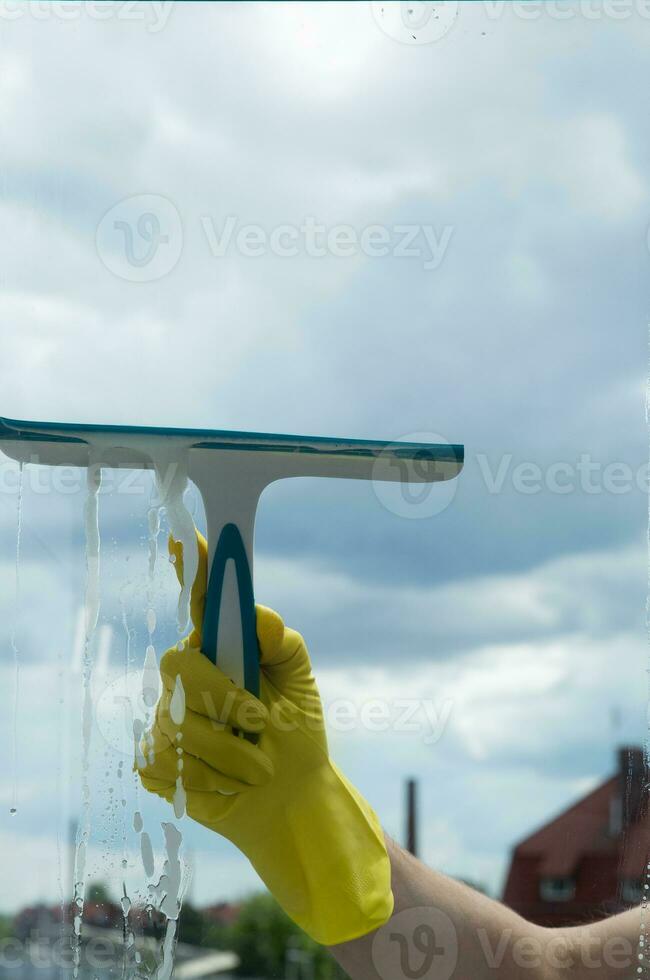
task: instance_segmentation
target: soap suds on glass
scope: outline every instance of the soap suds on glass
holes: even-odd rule
[[[187,453],[158,454],[154,461],[158,499],[166,515],[172,537],[183,546],[183,583],[178,601],[177,622],[179,636],[185,635],[190,623],[190,608],[191,588],[198,570],[198,549],[194,521],[185,503],[184,497],[188,488]]]
[[[177,749],[177,772],[175,790],[173,801],[174,812],[177,819],[183,818],[186,810],[186,796],[182,776],[183,769],[182,738],[182,734],[179,730],[176,736],[178,744]],[[186,703],[184,689],[180,675],[177,675],[173,692],[170,701],[170,717],[173,723],[180,728],[185,720]]]
[[[644,760],[646,773],[650,767],[650,495],[648,501],[646,532],[646,572],[647,576],[645,614],[646,641],[648,648],[646,710],[646,733],[644,743]],[[648,961],[647,946],[650,942],[648,920],[648,905],[650,897],[650,863],[647,863],[642,879],[643,886],[641,908],[641,917],[638,946],[639,950],[638,957],[641,964],[637,969],[637,975],[647,971]],[[646,433],[648,441],[649,462],[650,464],[650,358],[649,356],[645,396],[645,411]],[[648,330],[648,350],[650,356],[650,324]],[[643,791],[650,792],[649,787],[645,786]]]
[[[18,746],[18,718],[20,675],[20,662],[17,638],[18,622],[21,607],[20,600],[20,560],[22,529],[22,516],[24,485],[24,467],[21,460],[19,467],[16,520],[15,580],[15,597],[14,620],[11,636],[11,646],[13,658],[13,686],[12,721],[12,782],[10,814],[15,815],[17,811]]]
[[[78,832],[74,865],[73,922],[73,977],[77,977],[79,973],[81,950],[81,936],[85,899],[86,877],[86,858],[91,826],[91,803],[89,771],[93,708],[91,686],[92,660],[90,651],[91,643],[98,621],[100,606],[100,544],[99,521],[99,493],[101,485],[101,466],[91,452],[87,474],[87,494],[84,511],[86,554],[85,631],[82,678],[82,819]]]
[[[185,495],[188,488],[187,454],[174,453],[158,457],[155,461],[156,484],[160,508],[165,513],[173,539],[182,545],[183,561],[183,578],[177,611],[178,649],[183,650],[182,638],[190,626],[190,609],[191,591],[198,569],[198,546],[194,521],[185,503]],[[181,819],[186,811],[186,796],[182,775],[183,765],[182,750],[180,744],[173,804],[175,818]],[[181,727],[185,714],[185,695],[178,675],[170,704],[170,713],[173,723]]]
[[[156,496],[149,507],[139,511],[140,540],[146,549],[127,557],[120,552],[118,539],[105,533],[100,537],[99,498],[110,482],[107,476],[102,486],[101,462],[110,446],[104,438],[90,448],[84,516],[85,542],[85,573],[84,605],[80,613],[78,659],[72,661],[72,672],[81,674],[81,734],[67,754],[77,748],[81,765],[79,782],[70,783],[80,795],[78,818],[71,817],[72,835],[56,833],[60,906],[72,891],[72,976],[80,979],[86,969],[84,950],[87,928],[86,919],[91,883],[104,879],[115,882],[115,898],[122,915],[122,979],[155,977],[170,980],[173,972],[177,925],[188,872],[180,858],[181,830],[170,821],[163,824],[166,858],[161,876],[156,880],[155,832],[146,826],[139,804],[140,782],[132,767],[133,754],[139,766],[153,761],[153,748],[149,734],[153,715],[162,690],[155,638],[169,629],[169,615],[163,620],[156,604],[165,591],[156,575],[171,582],[176,576],[158,562],[159,537],[164,524],[183,548],[184,578],[175,612],[177,643],[189,628],[191,587],[198,568],[198,550],[193,519],[184,499],[188,486],[187,453],[166,452],[154,465]],[[136,933],[142,912],[152,915],[155,910],[164,917],[164,937],[158,948],[159,962],[152,966]],[[182,739],[175,740],[177,759],[171,818],[181,819],[185,812]],[[182,726],[185,716],[185,693],[179,677],[170,696],[170,713],[175,725]],[[114,683],[122,701],[115,700],[114,717],[100,718],[97,698]],[[16,560],[16,609],[18,613],[22,510],[22,466],[18,504]],[[123,586],[112,599],[102,593],[116,567]],[[20,638],[17,618],[12,637],[16,683],[18,678]],[[65,839],[69,839],[73,866],[65,882]],[[122,749],[115,729],[113,742],[109,727],[120,716]],[[115,665],[110,639],[114,649],[124,648],[124,664]],[[124,627],[118,639],[114,626]],[[101,771],[96,772],[95,762],[100,759]],[[129,757],[115,755],[115,748]]]
[[[183,839],[180,831],[171,823],[162,823],[165,842],[166,857],[162,873],[158,882],[150,886],[153,903],[166,917],[166,923],[161,962],[156,973],[156,980],[171,980],[174,963],[174,948],[176,939],[177,925],[186,883],[184,879],[182,863],[180,857],[180,847]]]

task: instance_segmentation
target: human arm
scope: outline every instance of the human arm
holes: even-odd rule
[[[637,909],[584,926],[553,929],[532,925],[507,907],[470,887],[429,868],[387,838],[394,906],[393,914],[386,924],[372,933],[353,941],[330,947],[333,955],[352,980],[491,980],[607,980],[611,977],[631,977],[636,975],[641,918],[641,910]]]

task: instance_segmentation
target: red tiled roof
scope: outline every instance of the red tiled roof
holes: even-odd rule
[[[580,860],[588,852],[604,852],[617,853],[619,846],[618,839],[607,834],[610,818],[610,807],[618,792],[618,779],[616,775],[599,786],[585,797],[564,811],[544,826],[522,841],[515,849],[516,855],[540,857],[539,875],[546,877],[564,877],[574,873]]]
[[[645,868],[650,856],[650,816],[641,803],[644,781],[638,781],[639,792],[631,812],[620,794],[628,774],[626,770],[602,783],[591,792],[524,839],[515,847],[503,897],[505,903],[531,921],[546,925],[567,925],[596,918],[622,910],[631,904],[623,899],[620,885],[625,880],[638,880],[644,877]],[[544,901],[539,887],[542,878],[572,878],[575,888],[573,898],[568,901]],[[612,833],[612,804],[621,806],[621,831]],[[628,824],[622,829],[624,816]]]
[[[226,902],[222,902],[202,909],[202,913],[205,918],[213,922],[224,925],[232,925],[237,919],[240,912],[240,905]]]

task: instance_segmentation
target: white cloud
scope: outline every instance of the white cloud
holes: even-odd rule
[[[366,644],[378,644],[375,655],[383,663],[391,661],[391,650],[398,649],[402,661],[446,660],[457,650],[480,647],[498,637],[511,642],[561,635],[607,636],[626,628],[633,631],[640,625],[641,609],[637,606],[639,583],[643,581],[644,553],[639,546],[609,551],[579,553],[554,559],[525,573],[488,575],[435,585],[366,582],[343,572],[330,570],[312,561],[296,562],[261,556],[257,568],[257,595],[260,600],[294,616],[294,625],[316,635],[324,656],[353,667],[355,644],[364,649],[363,662],[367,661]]]
[[[579,210],[586,215],[604,219],[619,221],[638,213],[638,209],[648,205],[648,184],[643,174],[636,169],[630,159],[624,128],[620,120],[612,115],[586,114],[566,122],[559,130],[552,133],[542,153],[546,157],[553,182],[572,196]]]

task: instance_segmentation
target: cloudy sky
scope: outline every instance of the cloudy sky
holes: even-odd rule
[[[12,4],[0,5],[0,293],[2,414],[15,418],[211,427],[387,439],[427,438],[465,443],[467,463],[458,481],[417,503],[361,482],[300,480],[273,485],[262,498],[257,530],[256,595],[306,635],[325,698],[335,757],[376,807],[389,833],[403,836],[402,781],[420,777],[422,856],[437,868],[481,882],[498,895],[510,846],[611,771],[615,744],[645,738],[647,439],[645,421],[650,202],[647,61],[650,22],[633,1],[614,18],[599,4],[518,5],[480,2],[414,7],[416,23],[391,3],[135,4]],[[79,813],[80,719],[79,611],[84,595],[83,492],[62,493],[34,466],[24,474],[21,568],[16,588],[16,470],[4,458],[0,467],[1,721],[6,774],[0,787],[5,909],[67,892],[67,823]],[[166,807],[136,798],[120,729],[123,672],[137,676],[146,646],[146,486],[140,494],[101,497],[103,608],[95,649],[91,874],[119,887],[124,848],[133,890],[144,886],[129,815],[139,805],[157,850]],[[256,878],[230,846],[183,820],[192,896],[198,903],[236,896],[255,886]],[[159,654],[173,633],[174,576],[161,557],[155,580]],[[16,729],[16,815],[8,815],[13,798],[13,632],[21,666]],[[388,724],[367,722],[373,703],[383,704]],[[418,707],[406,724],[405,701]]]

